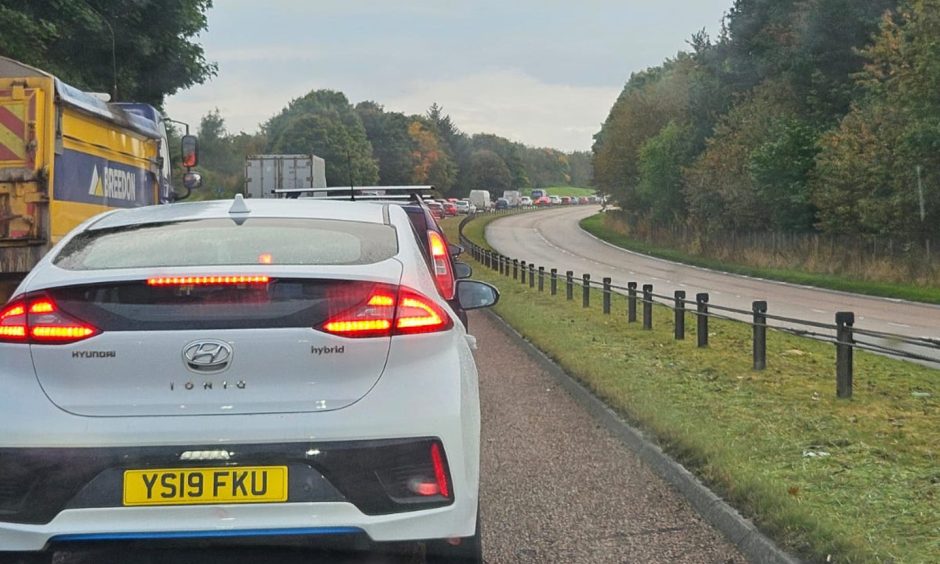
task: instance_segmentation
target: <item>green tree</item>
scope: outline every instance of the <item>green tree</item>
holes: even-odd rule
[[[757,87],[749,96],[734,106],[730,112],[720,120],[705,149],[685,171],[685,183],[690,215],[696,225],[704,229],[714,230],[725,228],[761,230],[770,225],[770,206],[761,197],[761,192],[752,173],[752,153],[756,148],[773,141],[776,132],[773,127],[780,121],[793,118],[792,93],[783,85],[767,82]]]
[[[569,172],[571,185],[581,187],[588,187],[593,186],[592,154],[588,151],[575,151],[568,155]]]
[[[470,160],[469,180],[473,189],[486,189],[496,196],[504,191],[512,188],[513,177],[511,171],[503,159],[496,152],[486,149],[480,149],[473,153]]]
[[[363,124],[379,168],[379,183],[385,185],[406,185],[413,182],[413,155],[415,145],[408,131],[411,119],[399,112],[385,112],[382,106],[374,102],[367,101],[358,103],[355,109]]]
[[[511,179],[509,188],[519,189],[529,186],[530,182],[522,157],[522,153],[525,148],[523,145],[493,134],[475,134],[471,139],[474,154],[479,151],[489,151],[495,153],[503,162],[510,172]],[[473,154],[471,154],[470,167],[474,168]]]
[[[417,117],[409,124],[408,133],[413,142],[413,167],[412,182],[419,184],[429,184],[434,186],[443,193],[447,193],[453,185],[456,177],[456,168],[442,141],[432,126],[423,118]]]
[[[118,100],[141,101],[161,107],[165,97],[193,85],[202,83],[216,73],[216,65],[206,60],[202,46],[194,40],[207,26],[206,12],[212,5],[211,0],[74,0],[23,1],[0,0],[0,54],[45,70],[81,89],[111,93],[116,79]],[[115,33],[113,53],[111,30]]]
[[[835,129],[823,137],[813,187],[813,198],[819,209],[821,225],[830,231],[867,233],[914,238],[940,235],[940,192],[935,188],[940,182],[940,100],[937,96],[940,72],[940,0],[909,0],[904,2],[896,14],[886,14],[873,45],[863,52],[868,62],[858,80],[865,94]],[[920,180],[925,188],[925,221],[920,220],[917,167],[922,171]]]
[[[770,227],[782,231],[812,231],[816,218],[816,209],[810,199],[809,178],[815,166],[815,158],[818,153],[818,130],[793,116],[776,120],[770,126],[766,141],[752,151],[750,157],[750,172],[755,184],[758,200],[767,210],[770,220]]]
[[[693,155],[690,128],[672,121],[641,147],[639,157],[639,181],[637,189],[638,202],[654,221],[667,223],[681,220],[686,214],[686,205],[683,190],[683,168],[688,165]]]
[[[600,132],[596,134],[593,147],[594,159],[594,180],[603,192],[611,195],[626,209],[639,212],[644,206],[637,198],[637,188],[640,178],[640,151],[646,142],[658,134],[660,130],[672,121],[686,122],[689,105],[689,80],[694,61],[687,54],[680,54],[676,59],[668,61],[664,66],[633,74],[612,109]]]
[[[371,147],[365,137],[364,132],[357,132],[346,127],[339,115],[334,112],[323,112],[319,113],[307,113],[294,117],[281,131],[271,148],[274,153],[316,154],[326,160],[326,178],[328,186],[359,185],[375,185],[378,180],[378,167],[371,155]]]
[[[315,154],[325,159],[327,184],[333,186],[347,185],[351,182],[360,185],[373,185],[378,182],[379,168],[373,156],[373,150],[361,120],[343,93],[330,90],[315,90],[300,98],[292,100],[285,109],[264,124],[263,131],[267,138],[269,151],[277,153]]]

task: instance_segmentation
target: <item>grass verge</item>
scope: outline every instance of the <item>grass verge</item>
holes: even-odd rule
[[[822,288],[869,295],[902,299],[927,303],[940,304],[940,288],[860,280],[838,276],[783,269],[763,268],[725,262],[688,254],[678,250],[653,245],[632,239],[607,227],[604,223],[602,213],[580,221],[581,227],[598,238],[623,248],[659,258],[721,271]]]
[[[750,328],[744,324],[711,320],[709,349],[695,347],[695,324],[689,315],[687,340],[674,341],[672,312],[663,307],[655,307],[653,332],[626,322],[624,298],[615,295],[613,316],[602,315],[600,291],[593,292],[590,309],[581,309],[579,287],[572,302],[565,301],[562,282],[557,296],[541,293],[475,264],[475,278],[498,284],[503,296],[495,311],[623,416],[648,432],[672,455],[790,551],[812,561],[855,562],[940,562],[940,476],[937,447],[940,442],[940,372],[923,367],[860,352],[856,356],[854,400],[839,400],[835,397],[834,350],[831,345],[778,333],[769,334],[767,371],[755,372],[750,367]],[[488,217],[472,221],[464,233],[479,243]],[[450,237],[456,240],[457,221],[444,223]]]

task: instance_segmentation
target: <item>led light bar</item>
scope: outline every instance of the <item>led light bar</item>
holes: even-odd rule
[[[270,282],[270,277],[261,275],[255,276],[232,275],[230,276],[179,276],[157,277],[149,278],[146,283],[150,286],[181,286],[204,285],[234,285],[257,284],[266,284]]]

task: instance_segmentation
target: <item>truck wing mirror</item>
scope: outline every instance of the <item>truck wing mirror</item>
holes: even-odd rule
[[[201,175],[197,172],[188,172],[183,175],[182,180],[184,187],[190,190],[195,189],[200,187],[202,183],[202,179]]]
[[[198,144],[197,137],[192,135],[184,135],[181,140],[182,163],[184,167],[189,168],[197,166],[198,162]]]

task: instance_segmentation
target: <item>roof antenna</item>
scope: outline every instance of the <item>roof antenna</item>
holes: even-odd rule
[[[355,202],[355,192],[352,174],[351,157],[349,150],[347,148],[347,168],[350,186],[350,200]]]
[[[247,214],[251,212],[251,211],[246,204],[243,197],[241,193],[236,193],[232,205],[228,211],[229,214]]]

